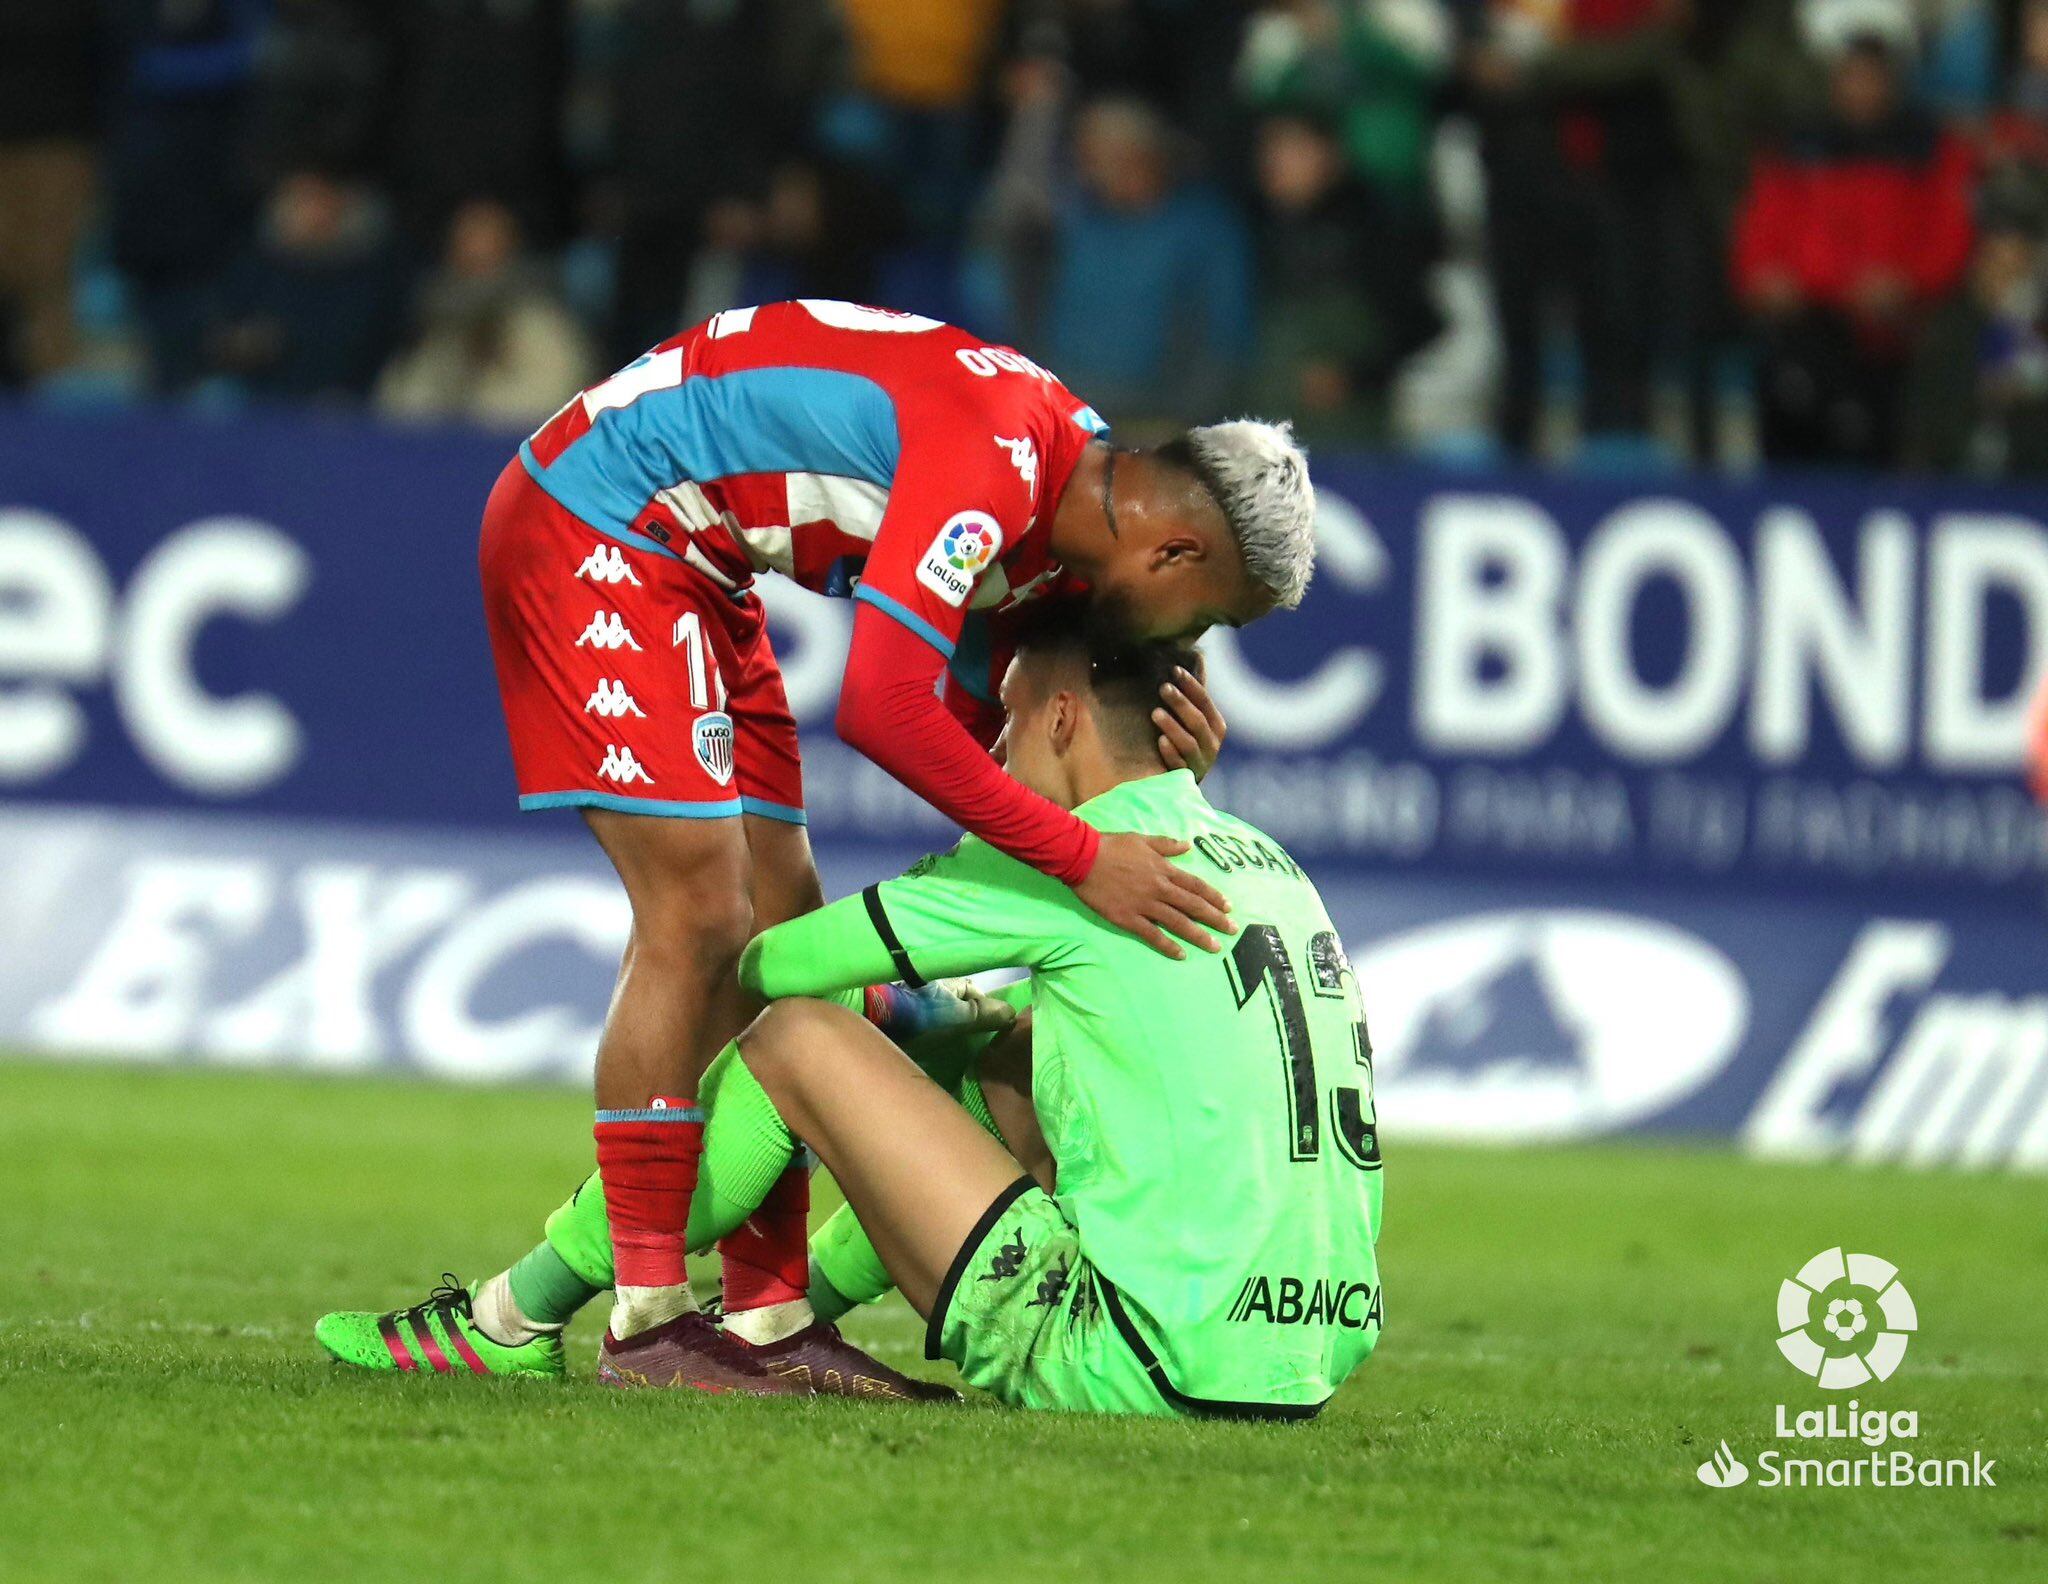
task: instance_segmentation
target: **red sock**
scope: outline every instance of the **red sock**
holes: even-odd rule
[[[701,1110],[695,1100],[656,1096],[645,1109],[597,1111],[594,1131],[597,1157],[605,1188],[607,1214],[614,1252],[615,1282],[620,1286],[653,1287],[682,1285],[686,1279],[685,1251],[690,1204],[697,1180],[704,1128]]]
[[[810,1200],[810,1173],[804,1164],[792,1164],[778,1179],[753,1216],[717,1244],[723,1260],[723,1302],[727,1314],[741,1313],[803,1298],[808,1290],[808,1220]]]

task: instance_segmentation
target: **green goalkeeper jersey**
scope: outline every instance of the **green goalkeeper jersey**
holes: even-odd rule
[[[1096,1271],[1110,1317],[1169,1393],[1199,1406],[1320,1404],[1376,1344],[1383,1314],[1375,1251],[1383,1197],[1369,1042],[1356,978],[1315,887],[1276,842],[1208,803],[1190,773],[1178,771],[1125,782],[1076,811],[1094,827],[1176,837],[1193,845],[1178,861],[1227,896],[1238,930],[1218,956],[1193,949],[1176,962],[1099,919],[1065,886],[971,837],[894,879],[767,932],[749,950],[741,974],[765,998],[810,995],[899,977],[909,982],[1021,966],[1032,970],[1034,1103],[1057,1164],[1056,1199]]]

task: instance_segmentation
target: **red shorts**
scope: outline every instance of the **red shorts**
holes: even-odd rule
[[[576,806],[673,817],[712,818],[751,813],[800,824],[805,821],[797,733],[757,595],[728,591],[650,538],[636,546],[586,526],[538,486],[516,457],[501,474],[485,509],[479,554],[486,616],[511,743],[522,809]]]

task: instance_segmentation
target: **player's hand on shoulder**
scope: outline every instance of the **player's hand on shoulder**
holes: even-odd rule
[[[1188,850],[1188,843],[1175,839],[1124,832],[1104,833],[1093,868],[1075,888],[1076,895],[1105,921],[1130,932],[1160,953],[1179,960],[1186,955],[1182,940],[1212,953],[1221,949],[1212,932],[1234,934],[1225,897],[1213,887],[1168,861]]]
[[[1189,769],[1199,783],[1217,761],[1227,730],[1225,719],[1202,680],[1183,667],[1176,670],[1174,679],[1161,688],[1162,705],[1153,712],[1153,721],[1160,729],[1158,754],[1170,770]]]

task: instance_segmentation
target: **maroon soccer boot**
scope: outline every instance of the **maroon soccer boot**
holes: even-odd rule
[[[738,1343],[759,1366],[805,1393],[879,1400],[958,1403],[959,1394],[943,1384],[910,1377],[878,1361],[844,1339],[834,1323],[815,1321],[780,1341],[764,1344]]]
[[[704,1313],[693,1311],[621,1341],[607,1331],[601,1346],[597,1376],[601,1384],[625,1388],[662,1388],[763,1396],[805,1396],[813,1390],[806,1382],[772,1372],[752,1349],[726,1334]]]

